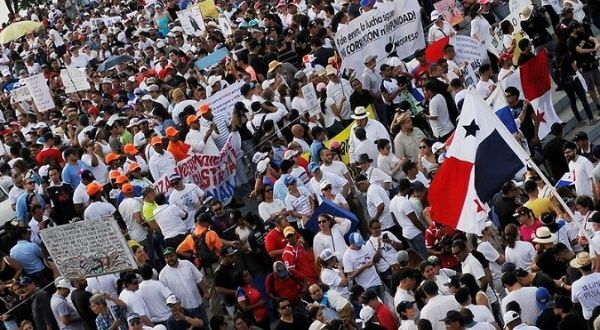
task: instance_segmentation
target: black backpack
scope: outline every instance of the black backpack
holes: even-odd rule
[[[214,263],[219,261],[219,259],[215,252],[210,249],[206,243],[206,235],[209,231],[208,229],[199,236],[192,234],[193,240],[194,238],[194,243],[196,248],[197,256],[200,260],[200,265],[203,267],[210,267]]]
[[[253,140],[256,145],[260,144],[260,143],[266,136],[266,134],[264,130],[264,123],[266,119],[266,115],[265,113],[261,119],[260,124],[257,128],[252,121],[250,122],[254,130],[253,136]]]

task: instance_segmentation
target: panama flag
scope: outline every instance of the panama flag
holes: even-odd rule
[[[500,189],[503,183],[513,178],[516,173],[524,167],[529,157],[512,135],[483,99],[473,91],[469,91],[465,98],[461,114],[451,144],[448,148],[445,159],[430,186],[429,195],[432,217],[435,221],[469,233],[481,233],[482,227],[489,212],[488,203]]]
[[[554,108],[552,101],[552,87],[549,66],[549,61],[547,52],[544,48],[539,54],[519,67],[516,71],[501,82],[502,87],[515,86],[521,93],[521,98],[529,101],[534,110],[534,120],[539,121],[538,138],[543,139],[550,131],[551,124],[561,121]]]

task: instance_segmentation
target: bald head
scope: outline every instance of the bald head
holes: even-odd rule
[[[291,131],[292,133],[295,138],[302,138],[304,135],[304,128],[303,126],[299,124],[296,124],[292,126]]]

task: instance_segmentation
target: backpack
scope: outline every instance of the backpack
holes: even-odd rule
[[[210,267],[214,263],[219,261],[219,259],[215,252],[210,249],[206,243],[206,235],[209,231],[208,229],[199,236],[192,234],[193,240],[194,238],[194,243],[196,248],[197,256],[200,260],[200,265],[203,267]]]
[[[253,140],[256,145],[260,144],[261,140],[266,137],[266,134],[263,127],[266,119],[266,114],[264,114],[262,118],[258,127],[254,125],[253,121],[250,122],[254,130],[253,137],[252,135]]]

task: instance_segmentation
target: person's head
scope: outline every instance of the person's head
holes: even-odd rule
[[[518,189],[515,184],[512,180],[508,180],[510,181],[505,182],[502,187],[501,190],[503,195],[510,198],[514,198],[516,197],[518,193]]]
[[[471,295],[468,289],[464,287],[460,287],[454,294],[454,296],[457,302],[463,307],[469,305],[471,302]]]
[[[530,53],[532,49],[531,41],[527,38],[523,38],[518,42],[518,46],[522,53]]]
[[[510,291],[514,290],[514,288],[519,287],[520,287],[520,284],[517,277],[515,272],[507,272],[502,274],[501,278],[501,282],[504,288],[505,288]]]
[[[479,285],[473,274],[467,273],[461,275],[458,279],[460,285],[468,290],[472,298],[474,298],[477,293],[480,289]]]
[[[139,330],[143,329],[143,325],[142,323],[141,316],[136,313],[132,313],[127,316],[127,322],[130,330]]]
[[[580,131],[576,133],[573,139],[573,140],[578,148],[583,149],[583,148],[587,148],[589,144],[588,137],[587,133],[583,132],[584,131]]]
[[[178,263],[178,258],[175,249],[171,247],[168,247],[163,250],[163,256],[165,260],[166,264],[172,267],[176,267]]]
[[[60,296],[66,297],[69,295],[71,288],[70,282],[63,278],[61,278],[55,283],[56,287],[56,290],[57,294],[62,295]]]
[[[367,192],[368,189],[370,184],[367,177],[363,174],[359,174],[355,179],[355,184],[357,188],[360,192]]]
[[[520,315],[515,311],[507,311],[503,316],[503,320],[505,324],[506,329],[512,330],[513,329],[522,323]]]
[[[139,287],[139,280],[137,274],[133,272],[126,272],[122,277],[122,279],[123,287],[128,290],[133,291],[137,291]]]
[[[330,215],[325,213],[321,213],[323,214],[320,214],[317,221],[318,221],[319,229],[322,232],[329,233],[332,225],[333,225],[333,217]],[[327,181],[325,187],[321,190],[327,189],[331,189],[331,185]]]
[[[292,312],[292,307],[290,301],[284,298],[284,299],[277,300],[275,304],[277,310],[282,317],[287,317],[291,316]]]
[[[371,289],[369,289],[364,292],[361,297],[362,301],[362,303],[371,307],[374,309],[378,309],[377,308],[381,303],[378,296],[377,292]]]
[[[90,304],[90,309],[96,314],[105,314],[107,311],[107,304],[106,299],[105,299],[103,294],[99,293],[91,296],[89,300]]]
[[[571,301],[570,297],[569,297],[562,295],[556,295],[552,303],[550,303],[550,307],[552,308],[555,315],[559,315],[560,316],[565,315],[572,312],[573,308],[573,305]]]
[[[454,310],[451,310],[446,313],[446,317],[443,320],[447,330],[457,330],[464,329],[465,325],[465,320],[462,314],[458,311]]]
[[[399,286],[405,290],[413,290],[416,284],[416,275],[414,270],[409,268],[404,268],[399,271],[398,275]]]
[[[288,226],[283,229],[283,233],[286,241],[289,245],[295,246],[297,242],[297,238],[295,229],[291,226]]]
[[[521,225],[526,224],[530,224],[533,220],[534,219],[534,215],[532,210],[525,206],[521,206],[519,207],[518,207],[513,215]]]
[[[28,320],[23,320],[19,325],[19,329],[22,330],[34,330],[34,327],[32,322]]]
[[[235,315],[233,320],[234,324],[234,328],[237,330],[250,330],[250,326],[252,323],[248,320],[244,314],[238,314],[236,315]]]
[[[315,301],[321,301],[321,300],[323,297],[323,289],[317,284],[313,284],[309,287],[309,291],[311,298]]]
[[[421,286],[422,289],[427,298],[431,298],[438,295],[439,292],[439,288],[436,282],[430,280],[426,280]]]
[[[470,252],[465,241],[460,239],[459,239],[452,241],[451,249],[451,253],[461,262],[465,260]]]
[[[486,80],[490,79],[492,74],[493,74],[492,69],[490,64],[486,63],[485,63],[481,65],[479,69],[480,79],[485,81]]]
[[[575,200],[575,209],[583,215],[584,215],[593,210],[594,210],[594,204],[593,200],[590,196],[584,195],[579,195]]]
[[[350,243],[350,248],[354,250],[360,250],[363,246],[366,243],[359,232],[352,232],[348,237],[348,239]]]
[[[401,301],[396,307],[396,311],[399,316],[402,320],[414,320],[417,314],[414,301]]]
[[[507,102],[509,106],[514,106],[518,104],[520,96],[520,92],[517,88],[513,86],[510,86],[505,89],[505,95]]]
[[[437,93],[436,92],[436,87],[435,82],[429,80],[424,83],[422,88],[423,88],[424,95],[427,100],[431,100]]]

